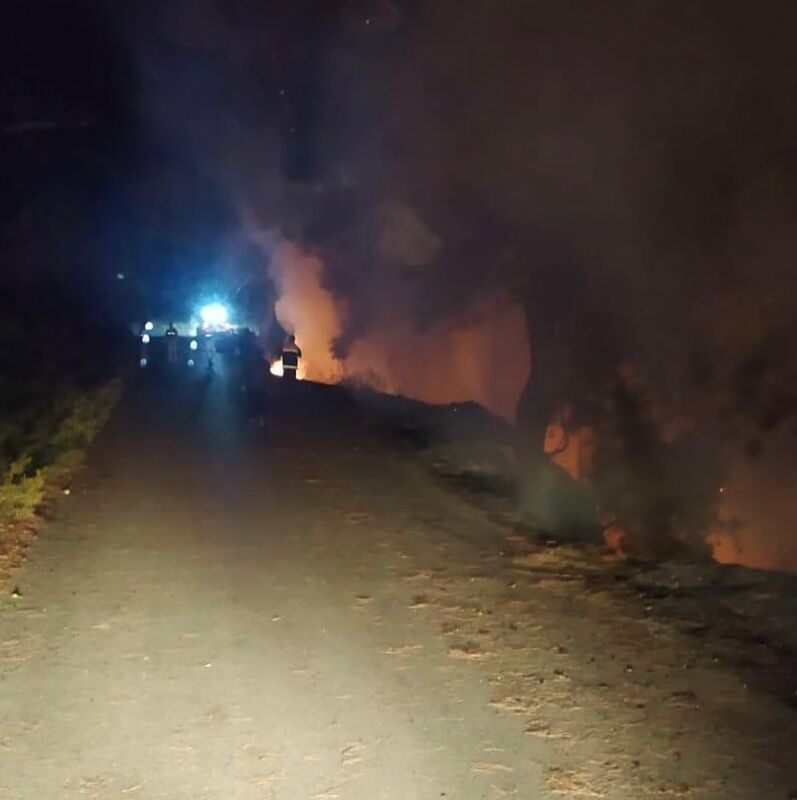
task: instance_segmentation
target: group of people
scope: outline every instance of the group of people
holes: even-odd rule
[[[265,428],[266,410],[273,387],[272,369],[273,361],[280,360],[282,369],[278,372],[284,381],[294,382],[298,379],[299,363],[303,354],[293,334],[286,335],[280,348],[268,355],[264,354],[256,335],[249,329],[240,330],[232,334],[214,334],[201,328],[197,330],[196,337],[190,339],[187,357],[185,353],[181,354],[181,336],[175,324],[171,321],[163,334],[163,344],[166,364],[176,367],[183,358],[189,367],[204,366],[210,373],[213,369],[216,350],[215,335],[225,336],[224,352],[230,352],[234,379],[240,388],[243,404],[250,420]],[[154,325],[148,321],[140,328],[138,336],[140,344],[140,367],[147,367],[150,361]]]
[[[204,358],[209,369],[213,369],[213,364],[216,353],[215,344],[211,335],[197,331],[197,337],[191,340],[189,357],[187,362],[189,366],[194,366],[198,358]],[[170,365],[177,365],[180,360],[180,334],[173,322],[170,322],[163,335],[165,345],[166,363]],[[141,327],[138,336],[140,348],[139,352],[140,366],[145,367],[149,365],[152,342],[152,331],[154,327],[152,323],[148,322]]]
[[[271,364],[263,355],[254,333],[247,328],[238,334],[234,353],[245,370],[261,371],[266,375],[269,371]],[[213,369],[216,348],[213,334],[198,328],[196,337],[190,341],[188,365],[193,366],[200,360],[204,361],[208,369]],[[279,354],[282,366],[282,376],[284,380],[294,381],[298,378],[299,360],[302,356],[302,352],[293,334],[288,334],[285,338]],[[180,360],[180,334],[173,322],[170,322],[164,333],[164,339],[167,365],[177,365]],[[152,341],[151,334],[154,327],[152,323],[146,322],[139,331],[140,353],[140,366],[148,366]]]

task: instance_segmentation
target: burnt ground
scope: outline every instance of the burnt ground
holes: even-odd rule
[[[209,382],[148,380],[130,388],[77,480],[0,601],[0,798],[364,798],[759,798],[794,798],[797,782],[791,759],[797,726],[794,687],[795,587],[790,577],[715,565],[619,563],[597,547],[549,546],[520,525],[511,510],[510,487],[501,469],[509,433],[468,408],[437,410],[367,394],[314,385],[278,386],[263,432],[242,415],[234,384],[222,374]]]

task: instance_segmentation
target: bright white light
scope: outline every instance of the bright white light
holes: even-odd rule
[[[146,333],[142,335],[141,340],[143,344],[149,344],[151,340],[150,334]]]
[[[198,349],[198,342],[194,339],[195,340],[191,340],[189,347],[190,347],[190,350],[195,351]]]
[[[189,367],[193,367],[195,363],[194,360],[195,359],[188,359],[187,364]]]
[[[225,325],[228,319],[228,312],[226,307],[220,303],[211,303],[203,307],[200,311],[200,316],[203,322],[207,326],[220,327]]]
[[[146,367],[148,363],[148,359],[146,358],[141,358],[139,363],[141,368],[145,368]]]
[[[144,326],[145,331],[151,331],[154,329],[154,325],[151,321],[147,321]]]

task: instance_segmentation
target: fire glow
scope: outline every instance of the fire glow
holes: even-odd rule
[[[350,382],[440,405],[471,400],[508,419],[514,419],[516,404],[528,376],[530,359],[526,342],[525,322],[521,309],[494,298],[483,298],[467,320],[443,320],[421,332],[397,316],[382,319],[354,342],[345,358],[334,358],[333,344],[343,331],[347,310],[323,285],[323,263],[319,258],[284,240],[271,247],[270,271],[278,290],[276,315],[283,328],[295,334],[303,353],[298,377],[325,383]],[[280,375],[283,367],[279,361],[271,365],[271,374]]]
[[[280,378],[284,377],[284,369],[282,359],[280,358],[272,362],[270,366],[270,374]],[[301,360],[300,361],[296,376],[297,380],[303,380],[305,377],[305,367]]]

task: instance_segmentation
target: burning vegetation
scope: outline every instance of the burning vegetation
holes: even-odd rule
[[[518,398],[527,378],[529,365],[522,311],[517,305],[498,298],[483,298],[457,320],[432,321],[426,329],[419,330],[397,315],[381,318],[375,327],[356,339],[344,350],[340,345],[342,333],[349,323],[345,300],[337,297],[324,285],[324,264],[321,258],[291,243],[277,239],[269,254],[269,270],[277,290],[276,318],[284,329],[295,333],[304,353],[301,377],[324,383],[348,382],[437,404],[475,401],[508,420],[514,419]],[[274,362],[272,373],[281,374],[280,362]]]
[[[289,4],[280,12],[305,43],[298,50],[280,47],[281,26],[263,23],[255,6],[242,16],[205,0],[192,4],[193,26],[179,25],[178,3],[156,18],[139,19],[143,91],[151,102],[153,139],[179,139],[232,208],[229,239],[255,246],[277,292],[276,318],[299,339],[308,380],[357,382],[436,403],[475,400],[517,425],[514,455],[519,498],[528,517],[552,536],[622,540],[625,552],[666,553],[683,547],[705,553],[707,535],[717,556],[777,566],[790,565],[788,513],[757,517],[769,470],[749,467],[748,459],[769,463],[780,439],[793,450],[796,388],[793,196],[797,180],[790,26],[794,4],[780,0],[762,16],[712,0],[695,7],[624,2],[616,15],[555,4],[361,3]],[[212,69],[241,102],[205,109],[209,43],[219,55]],[[740,491],[732,472],[758,474],[758,493]],[[787,464],[781,497],[794,493],[797,469]],[[778,557],[752,540],[779,537]],[[258,109],[252,120],[238,109]]]
[[[662,401],[638,367],[625,365],[602,398],[593,393],[590,406],[559,404],[545,428],[544,453],[551,464],[530,484],[519,469],[522,500],[536,522],[550,533],[571,538],[600,536],[614,551],[626,555],[670,555],[683,548],[702,553],[707,548],[717,560],[763,567],[795,568],[792,558],[740,523],[750,508],[740,508],[736,488],[730,498],[726,490],[737,483],[719,464],[717,442],[705,439],[697,421],[684,416],[684,409]],[[521,311],[507,302],[486,301],[467,319],[435,324],[425,331],[403,328],[399,319],[388,320],[356,339],[344,355],[335,352],[346,323],[346,305],[324,286],[324,261],[294,244],[279,239],[270,252],[270,272],[278,293],[275,315],[283,328],[295,332],[305,351],[298,377],[325,383],[350,383],[443,405],[473,399],[512,422],[528,371],[529,355],[517,356],[517,343],[526,335]],[[556,502],[567,503],[570,510],[563,518]],[[275,360],[270,371],[281,376],[281,362]]]

